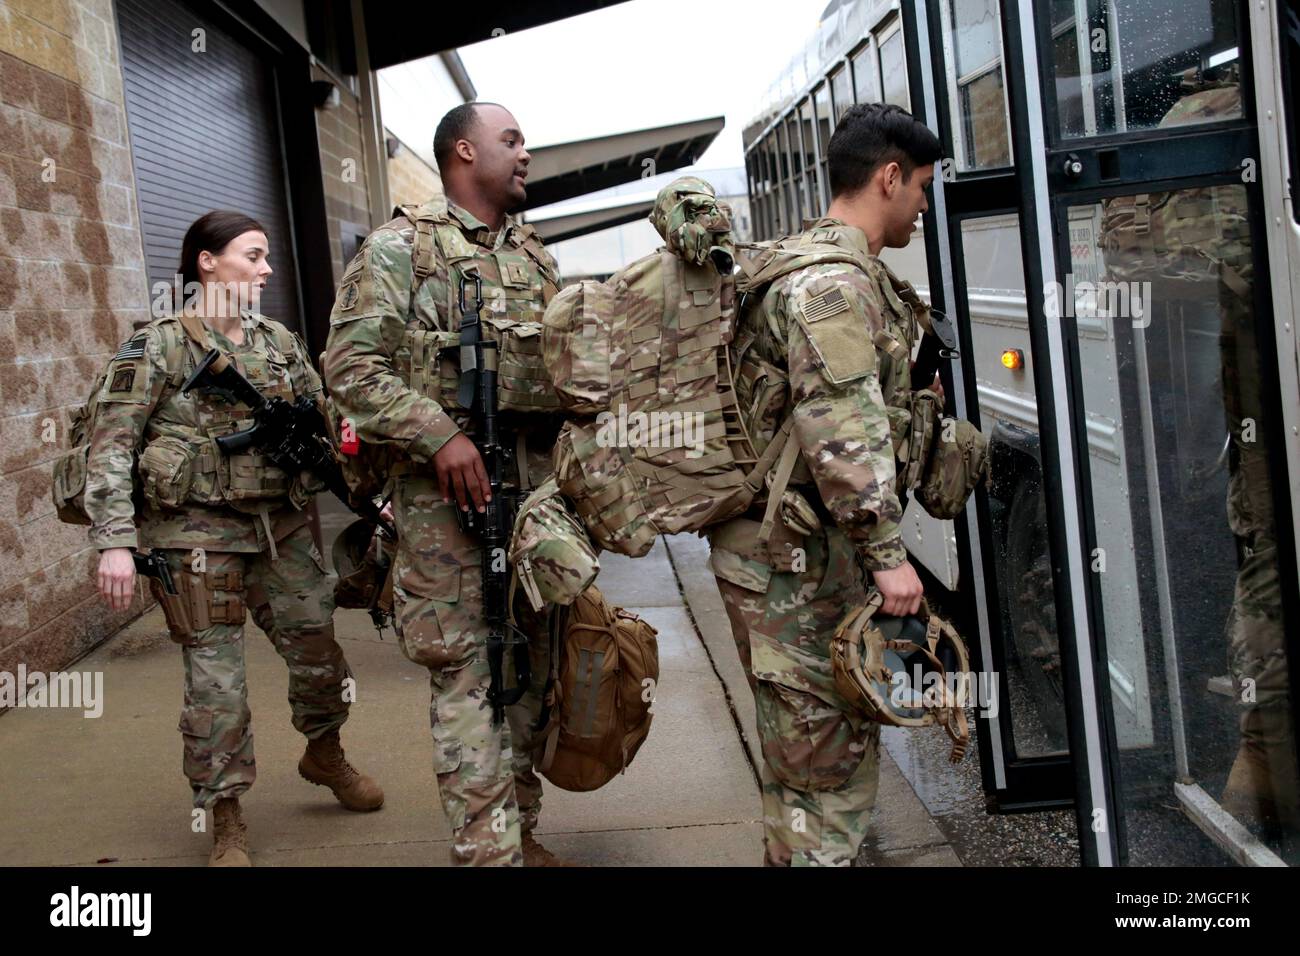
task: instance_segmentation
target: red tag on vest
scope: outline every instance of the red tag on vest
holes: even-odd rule
[[[355,456],[359,454],[359,440],[350,419],[344,418],[340,426],[340,453],[349,456]]]

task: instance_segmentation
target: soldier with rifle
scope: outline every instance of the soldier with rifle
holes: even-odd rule
[[[343,278],[330,319],[331,330],[322,365],[331,400],[359,443],[359,456],[385,463],[379,470],[389,479],[398,540],[393,572],[395,624],[403,654],[429,670],[435,772],[443,808],[453,833],[452,863],[462,865],[555,865],[556,861],[530,836],[540,810],[541,786],[532,766],[530,739],[547,674],[544,624],[522,600],[511,607],[506,548],[516,503],[549,473],[549,453],[559,427],[558,402],[541,362],[539,321],[558,288],[557,266],[531,227],[507,213],[524,201],[529,155],[515,118],[499,104],[472,103],[450,110],[436,129],[434,150],[447,195],[418,206],[400,207],[394,219],[368,236]]]
[[[147,575],[185,660],[185,692],[179,727],[195,807],[213,809],[214,839],[210,865],[250,865],[239,800],[256,776],[244,667],[243,625],[249,608],[290,668],[289,697],[294,727],[308,739],[298,772],[308,781],[327,786],[349,810],[375,810],[383,804],[382,789],[345,760],[338,733],[348,714],[348,667],[333,631],[333,588],[303,511],[314,493],[340,483],[330,450],[321,443],[321,385],[301,341],[282,325],[252,311],[271,272],[265,229],[239,212],[215,211],[196,220],[184,238],[180,268],[188,298],[132,336],[112,359],[100,390],[86,459],[85,504],[92,544],[99,550],[99,590],[116,611],[130,606],[138,567]]]

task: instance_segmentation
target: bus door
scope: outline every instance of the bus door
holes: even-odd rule
[[[942,368],[950,412],[977,424],[990,441],[994,478],[990,489],[979,489],[957,522],[959,582],[955,615],[978,664],[973,700],[983,784],[992,812],[1018,812],[1071,806],[1076,794],[1068,731],[1066,683],[1058,631],[1049,512],[1050,447],[1053,384],[1045,366],[1039,367],[1034,317],[1027,292],[1020,205],[1025,149],[1011,134],[1008,89],[1021,81],[1008,62],[999,0],[927,0],[903,5],[914,113],[939,133],[946,153],[937,173],[923,227],[931,300],[958,326],[960,358]]]
[[[1300,830],[1288,622],[1296,622],[1294,548],[1274,324],[1294,321],[1271,310],[1250,19],[1270,12],[1235,0],[1003,0],[1002,27],[1013,68],[1033,80],[1010,90],[1013,140],[1022,159],[1018,203],[1039,407],[1055,616],[1081,845],[1085,863],[1150,865],[1274,864],[1295,860]],[[1052,408],[1042,408],[1044,385],[1052,390]]]

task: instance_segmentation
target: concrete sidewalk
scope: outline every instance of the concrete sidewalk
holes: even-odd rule
[[[595,793],[573,794],[547,786],[539,834],[556,854],[586,865],[758,865],[762,855],[753,704],[707,564],[707,544],[691,536],[677,536],[636,561],[603,554],[600,584],[611,601],[639,613],[658,629],[661,669],[653,731],[628,772]],[[104,716],[87,720],[79,710],[17,709],[0,718],[0,765],[8,770],[0,797],[0,865],[83,865],[104,862],[142,865],[203,865],[211,836],[193,832],[189,790],[180,768],[181,659],[156,608],[68,670],[103,672]],[[343,741],[353,762],[382,782],[386,806],[374,815],[343,811],[327,791],[304,782],[295,771],[304,741],[290,726],[283,664],[250,620],[246,651],[259,780],[243,802],[255,865],[447,865],[449,833],[436,796],[431,764],[426,672],[403,658],[390,631],[381,642],[363,611],[339,611],[335,626],[359,685]],[[882,751],[882,778],[874,829],[860,862],[880,864],[959,864],[894,762]]]

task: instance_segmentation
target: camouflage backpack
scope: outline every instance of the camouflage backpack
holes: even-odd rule
[[[740,275],[733,274],[737,250],[731,239],[729,212],[704,180],[682,176],[660,191],[650,219],[667,246],[621,269],[605,282],[585,281],[565,288],[548,307],[543,321],[542,354],[562,405],[576,415],[562,429],[553,455],[558,489],[573,502],[593,540],[602,548],[633,556],[645,555],[658,535],[701,530],[744,512],[767,489],[771,505],[765,527],[770,532],[779,505],[804,513],[785,490],[797,461],[797,446],[788,440],[793,422],[785,413],[785,378],[773,379],[761,400],[742,410],[737,400],[734,337],[737,290],[754,293],[781,276],[819,261],[857,261],[842,249],[795,255],[761,252],[754,262],[742,258]],[[779,412],[781,421],[766,421]]]
[[[581,523],[571,512],[553,477],[547,480],[522,503],[517,514],[509,548],[508,558],[533,609],[540,612],[546,604],[570,606],[594,581],[599,571],[599,562],[596,552]]]
[[[93,523],[85,508],[84,498],[88,471],[90,439],[94,432],[101,393],[116,360],[134,353],[140,329],[120,349],[95,381],[84,403],[70,412],[68,431],[69,450],[56,459],[52,474],[52,497],[58,518],[64,523],[88,525]],[[183,383],[184,374],[185,334],[177,322],[164,321],[159,324],[165,339],[164,354],[171,386],[176,389]],[[143,506],[140,483],[133,461],[133,478],[137,511]]]

